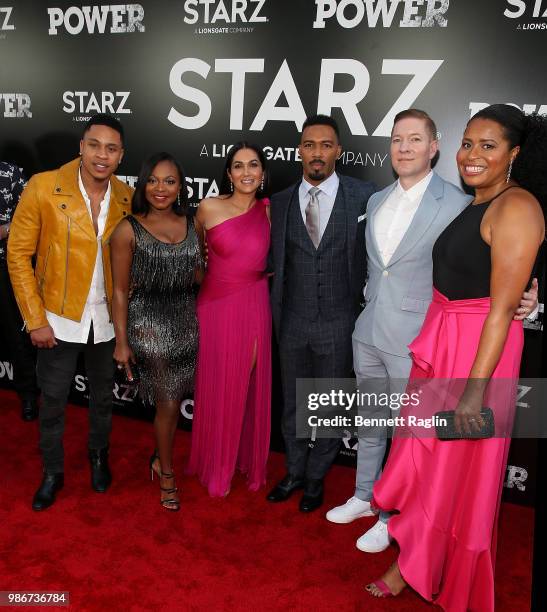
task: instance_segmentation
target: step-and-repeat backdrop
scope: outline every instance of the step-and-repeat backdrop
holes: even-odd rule
[[[344,150],[337,171],[385,185],[394,179],[389,160],[389,135],[395,113],[413,106],[427,110],[437,122],[442,152],[436,170],[459,185],[454,156],[467,120],[481,107],[497,102],[514,103],[526,112],[547,112],[547,82],[544,77],[547,0],[498,0],[486,2],[451,0],[149,0],[128,4],[111,4],[94,0],[84,5],[51,0],[0,0],[0,159],[18,163],[27,175],[56,167],[77,156],[82,124],[95,112],[110,112],[122,120],[127,133],[126,152],[119,174],[133,185],[142,160],[154,151],[167,150],[178,156],[185,170],[190,201],[196,205],[202,197],[216,195],[227,147],[243,137],[264,147],[276,191],[285,187],[300,177],[299,132],[306,115],[318,112],[332,114],[339,122]],[[513,443],[506,481],[506,498],[520,503],[534,503],[537,444],[531,439]],[[523,376],[539,376],[542,337],[541,318],[527,332]],[[114,392],[117,409],[123,413],[150,419],[153,412],[135,399],[135,390],[118,384]],[[10,386],[14,374],[8,347],[0,340],[0,384]],[[275,370],[272,448],[281,448],[279,424],[280,398],[278,374]],[[86,404],[88,385],[83,368],[75,376],[71,400]],[[345,440],[339,460],[354,463],[356,440]],[[182,402],[182,426],[191,427],[192,398]]]

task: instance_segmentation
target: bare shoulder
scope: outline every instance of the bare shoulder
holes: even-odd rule
[[[508,190],[499,197],[491,219],[492,231],[498,230],[504,233],[509,232],[515,237],[520,233],[526,235],[530,238],[537,233],[539,239],[542,240],[545,233],[545,222],[542,209],[538,201],[532,193],[520,187],[516,187]]]
[[[224,197],[210,197],[202,199],[198,206],[197,212],[201,212],[203,214],[213,213],[217,211],[221,208]]]
[[[199,202],[199,207],[203,206],[208,207],[217,207],[221,206],[223,201],[231,197],[227,195],[218,195],[220,196],[212,197],[205,198]]]
[[[134,239],[134,231],[129,218],[123,218],[118,224],[112,234],[111,241],[119,245],[132,243]]]
[[[539,202],[535,196],[524,188],[518,187],[513,187],[499,196],[496,211],[498,217],[508,220],[523,217],[527,218],[530,216],[531,218],[535,217],[543,219],[543,213]]]
[[[225,206],[224,201],[226,198],[222,196],[218,197],[211,197],[201,200],[196,211],[196,217],[201,224],[206,228],[216,224],[218,221],[219,216],[225,215]]]

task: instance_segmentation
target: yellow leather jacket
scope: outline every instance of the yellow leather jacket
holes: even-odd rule
[[[11,224],[8,246],[8,267],[15,296],[28,331],[49,325],[44,310],[75,321],[80,321],[90,288],[97,254],[97,239],[91,218],[79,188],[78,175],[80,159],[78,158],[56,170],[40,173],[32,177],[23,192]],[[110,260],[110,237],[115,227],[122,218],[130,213],[130,206],[133,190],[114,176],[110,179],[111,193],[109,210],[102,238],[102,251],[105,286],[109,309],[112,295],[112,278]],[[36,265],[33,271],[32,258],[36,254]]]

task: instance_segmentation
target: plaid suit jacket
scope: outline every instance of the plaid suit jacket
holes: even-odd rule
[[[357,316],[361,294],[366,278],[366,255],[365,236],[366,210],[369,197],[377,190],[375,184],[339,174],[340,182],[336,198],[343,198],[346,220],[345,226],[346,238],[346,254],[351,291],[351,299],[347,306]],[[285,283],[285,270],[287,227],[289,207],[293,199],[298,197],[299,182],[282,191],[273,195],[271,199],[271,242],[269,264],[270,270],[273,274],[271,298],[273,320],[276,333],[279,338],[283,309],[284,293],[287,289]]]

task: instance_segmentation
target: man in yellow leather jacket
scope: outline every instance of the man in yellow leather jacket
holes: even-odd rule
[[[110,313],[112,286],[109,246],[110,237],[118,222],[130,212],[132,189],[113,176],[123,156],[123,129],[118,120],[108,115],[100,114],[92,117],[86,124],[80,143],[80,157],[55,170],[38,174],[32,177],[22,195],[10,228],[8,262],[10,277],[17,302],[32,342],[38,349],[37,374],[42,393],[40,413],[40,443],[44,464],[43,480],[33,499],[33,509],[42,510],[50,506],[64,483],[64,457],[63,448],[64,412],[79,353],[83,352],[89,384],[90,431],[88,440],[92,488],[100,493],[106,491],[112,481],[108,461],[108,444],[111,425],[114,366],[113,358],[114,334]],[[33,271],[32,260],[35,255],[37,263]]]

